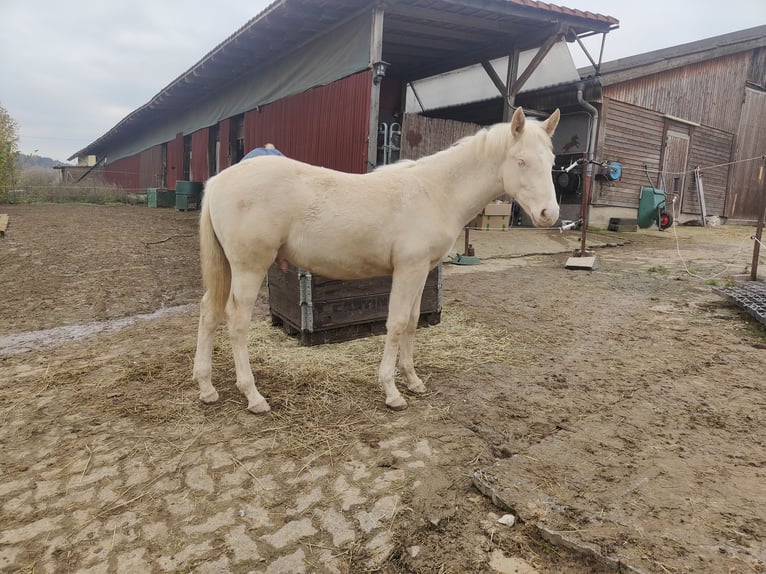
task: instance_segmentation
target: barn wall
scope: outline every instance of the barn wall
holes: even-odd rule
[[[474,134],[482,128],[477,124],[446,119],[432,118],[417,114],[404,114],[402,126],[401,159],[415,160],[447,148],[464,137]]]
[[[605,99],[600,120],[600,158],[609,161],[616,161],[622,165],[622,176],[619,181],[607,183],[601,182],[595,186],[592,195],[592,204],[602,206],[638,207],[641,187],[649,184],[643,167],[647,164],[651,177],[655,182],[660,168],[665,119],[661,114],[618,101]]]
[[[245,114],[245,140],[246,150],[273,142],[285,155],[312,164],[352,173],[366,173],[370,91],[372,83],[371,70],[366,70],[360,73],[288,98],[283,99]],[[144,192],[148,187],[162,187],[162,143],[137,154],[109,162],[105,171],[106,180],[131,191]],[[206,181],[209,176],[209,129],[205,128],[191,133],[191,176],[194,181]],[[177,180],[183,179],[184,134],[180,133],[167,143],[166,187],[174,190]],[[227,118],[219,122],[220,154],[221,170],[230,165],[229,137],[231,128],[231,119]]]
[[[603,93],[605,97],[734,133],[738,126],[745,83],[749,73],[757,73],[750,70],[752,51],[748,51],[678,68],[611,85],[604,85]]]
[[[203,182],[207,180],[209,176],[209,160],[208,156],[209,150],[209,128],[204,128],[193,133],[191,141],[192,145],[191,166],[190,177],[192,181],[196,181]]]
[[[166,187],[170,189],[175,189],[176,180],[183,180],[183,133],[178,133],[175,138],[167,143],[167,166]]]
[[[654,111],[642,109],[622,102],[605,99],[602,117],[600,139],[601,158],[619,162],[623,168],[621,180],[614,182],[597,182],[592,202],[594,206],[638,207],[642,186],[650,185],[643,165],[646,165],[653,184],[658,187],[663,187],[660,175],[664,178],[664,187],[672,192],[675,178],[679,178],[679,210],[687,214],[701,214],[697,186],[693,170],[699,165],[702,169],[702,179],[707,215],[724,216],[734,134],[707,126],[693,126],[673,121]],[[668,148],[671,141],[678,141],[680,135],[689,139],[686,153]]]
[[[105,166],[103,173],[106,181],[126,191],[137,193],[142,190],[141,179],[141,159],[139,154],[112,162]]]
[[[371,72],[367,70],[327,85],[314,88],[301,94],[282,99],[245,114],[245,151],[271,143],[287,156],[312,164],[342,171],[356,173],[366,173],[370,96],[372,81]]]
[[[733,167],[733,176],[731,181],[730,200],[727,206],[727,216],[734,219],[757,220],[761,210],[760,186],[757,179],[759,170],[762,165],[760,157],[766,154],[766,93],[748,88],[746,92],[745,102],[742,109],[742,115],[736,143],[736,162]]]
[[[705,126],[694,127],[693,132],[688,164],[690,171],[698,166],[702,168],[701,174],[707,216],[713,215],[723,216],[729,179],[731,150],[734,138],[733,134]],[[695,177],[692,172],[687,178],[687,183],[682,200],[683,213],[701,214]]]
[[[758,86],[766,87],[766,47],[764,47],[753,50],[748,72],[748,81]]]
[[[163,186],[162,145],[157,145],[141,153],[139,159],[140,176],[139,183],[139,188],[158,188]]]

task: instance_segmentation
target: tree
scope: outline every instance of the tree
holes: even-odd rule
[[[12,187],[17,178],[18,170],[15,159],[18,153],[18,125],[8,113],[6,109],[0,105],[0,193],[5,189]]]

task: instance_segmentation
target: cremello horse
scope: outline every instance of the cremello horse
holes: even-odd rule
[[[413,368],[413,342],[425,280],[430,270],[446,257],[462,229],[492,199],[504,193],[513,197],[538,225],[553,226],[560,215],[551,176],[553,160],[551,137],[559,121],[558,109],[544,122],[526,119],[521,108],[516,109],[511,121],[484,129],[445,150],[416,161],[404,161],[363,175],[338,172],[281,157],[266,156],[245,160],[207,181],[200,219],[201,262],[205,293],[201,300],[198,337],[193,376],[200,388],[200,399],[207,404],[217,401],[218,394],[211,381],[211,359],[215,329],[225,315],[228,321],[238,388],[247,398],[249,411],[260,414],[271,409],[255,386],[248,353],[248,332],[254,303],[268,268],[276,261],[285,269],[287,262],[323,276],[342,280],[392,275],[386,338],[378,375],[389,407],[398,410],[408,406],[394,383],[396,357],[399,353],[399,369],[410,391],[421,394],[427,389]]]

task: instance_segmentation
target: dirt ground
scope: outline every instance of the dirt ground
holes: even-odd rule
[[[274,409],[266,416],[249,415],[233,383],[233,369],[224,330],[220,330],[213,364],[221,402],[202,406],[191,378],[200,288],[195,213],[116,205],[7,205],[11,223],[0,248],[0,572],[350,572],[599,574],[609,572],[766,572],[766,333],[760,324],[713,293],[710,287],[746,270],[752,254],[752,228],[730,227],[591,234],[599,268],[593,272],[563,267],[578,236],[536,231],[472,234],[482,266],[445,266],[443,323],[417,332],[416,363],[430,390],[424,397],[410,397],[407,411],[389,412],[374,381],[382,337],[304,349],[270,324],[265,288],[254,311],[250,355],[258,385]],[[510,507],[518,519],[512,527],[496,522]]]

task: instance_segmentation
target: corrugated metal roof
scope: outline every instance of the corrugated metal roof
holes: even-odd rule
[[[766,25],[764,25],[674,46],[602,63],[600,72],[603,85],[609,85],[633,79],[669,69],[766,46]],[[579,69],[581,77],[588,77],[596,72],[591,65]]]
[[[554,33],[564,34],[571,42],[575,37],[608,32],[619,24],[616,18],[533,0],[390,0],[385,3],[383,59],[390,64],[388,75],[406,80],[418,79],[508,54],[512,48],[527,49],[538,47]],[[277,0],[208,53],[197,63],[166,86],[147,103],[129,114],[107,133],[69,158],[97,152],[114,137],[129,137],[133,130],[140,131],[167,112],[185,109],[211,96],[227,83],[298,50],[312,39],[331,32],[334,27],[379,4],[378,0]]]

